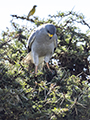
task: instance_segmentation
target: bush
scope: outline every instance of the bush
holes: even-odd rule
[[[41,119],[48,120],[90,120],[90,106],[89,108],[90,100],[90,65],[89,67],[90,62],[89,58],[90,54],[90,36],[86,33],[82,33],[75,23],[83,24],[90,28],[88,24],[86,23],[83,15],[79,13],[79,15],[72,11],[66,13],[60,12],[56,15],[51,16],[45,21],[38,18],[34,18],[33,20],[28,20],[35,24],[35,27],[39,26],[40,24],[49,22],[54,24],[56,26],[58,39],[58,46],[55,52],[50,61],[50,65],[55,67],[54,68],[55,74],[56,75],[52,76],[45,67],[44,71],[38,72],[38,76],[36,81],[32,72],[34,66],[32,67],[32,71],[28,72],[27,65],[23,64],[22,61],[27,54],[26,47],[27,38],[30,31],[25,27],[19,28],[19,25],[13,22],[11,23],[13,27],[13,31],[8,30],[2,33],[2,39],[0,39],[0,120],[43,120]],[[15,15],[12,16],[14,17],[22,19],[22,17]],[[54,64],[56,60],[57,64]]]

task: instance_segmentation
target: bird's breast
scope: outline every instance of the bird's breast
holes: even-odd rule
[[[44,56],[48,55],[46,54],[52,55],[54,50],[54,43],[53,42],[49,43],[44,42],[40,43],[39,42],[35,42],[34,44],[33,42],[32,49],[36,54],[38,54],[39,57]]]

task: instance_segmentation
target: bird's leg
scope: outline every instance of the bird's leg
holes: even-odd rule
[[[35,77],[37,77],[37,72],[38,66],[35,66]]]
[[[48,62],[46,62],[47,67],[52,74],[53,75],[55,75],[55,72],[54,71],[50,69]]]
[[[48,62],[46,62],[47,68],[52,72],[49,66]]]

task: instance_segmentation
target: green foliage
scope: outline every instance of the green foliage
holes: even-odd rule
[[[26,43],[29,36],[30,32],[26,27],[22,27],[21,30],[19,25],[11,21],[13,28],[14,29],[10,31],[8,28],[6,32],[2,32],[2,37],[0,40],[0,120],[56,120],[89,120],[90,118],[90,62],[89,58],[90,54],[90,40],[89,31],[86,33],[81,33],[80,29],[76,25],[75,23],[81,24],[85,25],[90,28],[88,24],[86,23],[82,14],[79,15],[72,11],[66,13],[60,12],[56,15],[51,16],[46,20],[40,20],[36,16],[33,20],[29,19],[29,21],[33,22],[36,26],[38,26],[44,23],[48,23],[48,22],[52,23],[56,26],[58,39],[58,46],[52,58],[51,59],[50,64],[55,66],[55,69],[52,68],[53,71],[57,71],[56,75],[52,76],[50,72],[45,68],[44,71],[38,72],[37,80],[35,80],[34,75],[32,71],[28,72],[28,65],[24,65],[22,61],[27,54],[26,47]],[[15,15],[11,16],[14,17],[28,20],[24,17],[22,17]],[[52,59],[56,60],[58,64],[54,65]]]

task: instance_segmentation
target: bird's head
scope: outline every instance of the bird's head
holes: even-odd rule
[[[56,33],[56,29],[54,25],[52,24],[48,24],[45,26],[46,30],[46,31],[49,37],[52,38],[55,33]]]
[[[33,8],[37,7],[37,5],[34,5]]]

